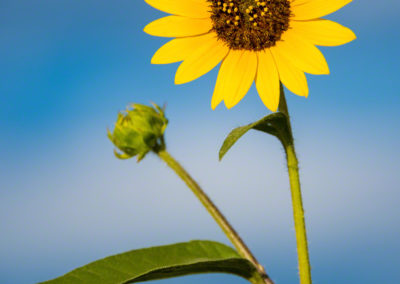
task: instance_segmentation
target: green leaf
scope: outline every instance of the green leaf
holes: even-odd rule
[[[76,269],[58,278],[41,283],[52,284],[57,284],[61,283],[66,284],[77,284],[81,283],[90,284],[125,284],[181,276],[199,273],[215,272],[236,274],[247,279],[251,279],[257,276],[256,268],[251,262],[239,256],[237,252],[230,247],[216,242],[208,241],[191,241],[191,242],[134,250],[102,259]]]
[[[243,126],[236,128],[232,130],[224,141],[222,146],[219,152],[219,159],[221,160],[231,147],[247,132],[252,129],[264,132],[275,136],[284,143],[292,141],[288,117],[284,113],[280,112],[276,112],[265,117],[253,123]]]

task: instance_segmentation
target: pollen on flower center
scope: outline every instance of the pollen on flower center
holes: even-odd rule
[[[290,6],[289,0],[207,0],[211,3],[212,13],[213,29],[221,40],[225,41],[231,49],[241,49],[257,51],[274,46],[277,41],[279,41],[283,33],[289,28]]]

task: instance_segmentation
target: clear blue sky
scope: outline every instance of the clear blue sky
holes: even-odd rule
[[[153,155],[140,164],[115,159],[112,153],[113,147],[106,137],[106,127],[112,127],[118,112],[131,102],[168,104],[167,112],[170,122],[166,135],[169,149],[190,171],[226,214],[278,284],[297,282],[295,243],[287,179],[282,149],[276,140],[260,133],[250,133],[235,146],[222,162],[217,162],[217,152],[226,134],[234,127],[256,120],[268,113],[253,88],[241,103],[228,112],[222,105],[214,112],[209,106],[217,73],[216,69],[195,82],[180,86],[172,85],[176,65],[150,65],[150,57],[165,40],[148,36],[141,31],[148,22],[163,15],[141,1],[67,0],[0,0],[0,232],[0,284],[33,283],[51,278],[98,258],[136,248],[195,239],[212,239],[227,243],[223,234],[179,179]],[[309,76],[310,96],[306,99],[287,94],[300,159],[311,254],[315,283],[375,283],[400,284],[400,235],[399,114],[400,98],[398,89],[400,58],[398,53],[400,42],[399,2],[394,0],[382,1],[365,0],[355,2],[329,17],[353,29],[359,39],[342,47],[322,48],[331,69],[330,76]],[[166,283],[247,283],[232,276],[204,275],[159,282]]]

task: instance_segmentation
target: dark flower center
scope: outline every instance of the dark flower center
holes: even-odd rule
[[[274,46],[276,42],[280,40],[283,33],[289,28],[290,6],[289,0],[207,0],[211,3],[212,13],[213,29],[221,40],[225,41],[231,49],[241,49],[257,51],[265,49]]]

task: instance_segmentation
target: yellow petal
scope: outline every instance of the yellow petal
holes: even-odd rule
[[[291,26],[296,34],[306,39],[312,43],[317,45],[326,46],[336,46],[348,43],[356,38],[356,36],[350,29],[330,20],[320,19],[308,21],[292,21]]]
[[[292,10],[294,6],[301,5],[308,2],[309,1],[311,0],[291,0],[291,4],[290,4],[292,8]]]
[[[311,0],[305,1],[301,0],[298,5],[294,4],[291,8],[292,8],[293,17],[292,18],[296,20],[306,20],[319,18],[334,12],[338,10],[352,1],[353,0]]]
[[[164,12],[172,14],[177,15],[193,18],[207,18],[210,16],[209,13],[210,8],[207,0],[145,0],[146,3],[155,8]]]
[[[256,79],[256,86],[260,97],[263,102],[267,108],[274,112],[278,109],[280,93],[279,76],[278,71],[271,53],[269,49],[267,49],[258,53],[258,65]]]
[[[275,61],[278,70],[280,81],[292,92],[298,95],[307,97],[309,92],[306,78],[304,72],[294,66],[284,57],[279,53],[276,52],[276,49],[270,49]]]
[[[152,22],[145,27],[144,30],[147,33],[154,36],[167,37],[180,37],[193,36],[207,33],[211,30],[212,26],[212,22],[210,18],[198,19],[189,18],[178,16],[167,16]]]
[[[234,106],[243,98],[250,88],[255,77],[257,66],[257,57],[255,52],[240,50],[231,50],[228,55],[224,60],[221,65],[216,84],[212,100],[212,108],[215,109],[218,104],[224,99],[227,108],[231,108]]]
[[[154,55],[151,61],[152,64],[166,64],[178,62],[183,60],[190,55],[193,51],[204,43],[210,36],[210,34],[206,34],[204,35],[191,37],[187,37],[174,39],[170,41],[161,47]]]
[[[176,74],[175,79],[175,84],[181,84],[189,82],[196,79],[212,70],[215,66],[219,64],[229,52],[229,49],[223,41],[219,41],[215,33],[211,33],[206,36],[203,36],[204,40],[198,48],[194,48],[190,54],[184,60],[179,67]]]
[[[281,40],[277,42],[275,46],[270,49],[276,49],[276,52],[284,56],[292,63],[297,67],[303,71],[312,74],[329,74],[329,68],[327,63],[324,57],[317,47],[312,44],[298,35],[296,33],[294,29],[290,29],[284,33]]]

